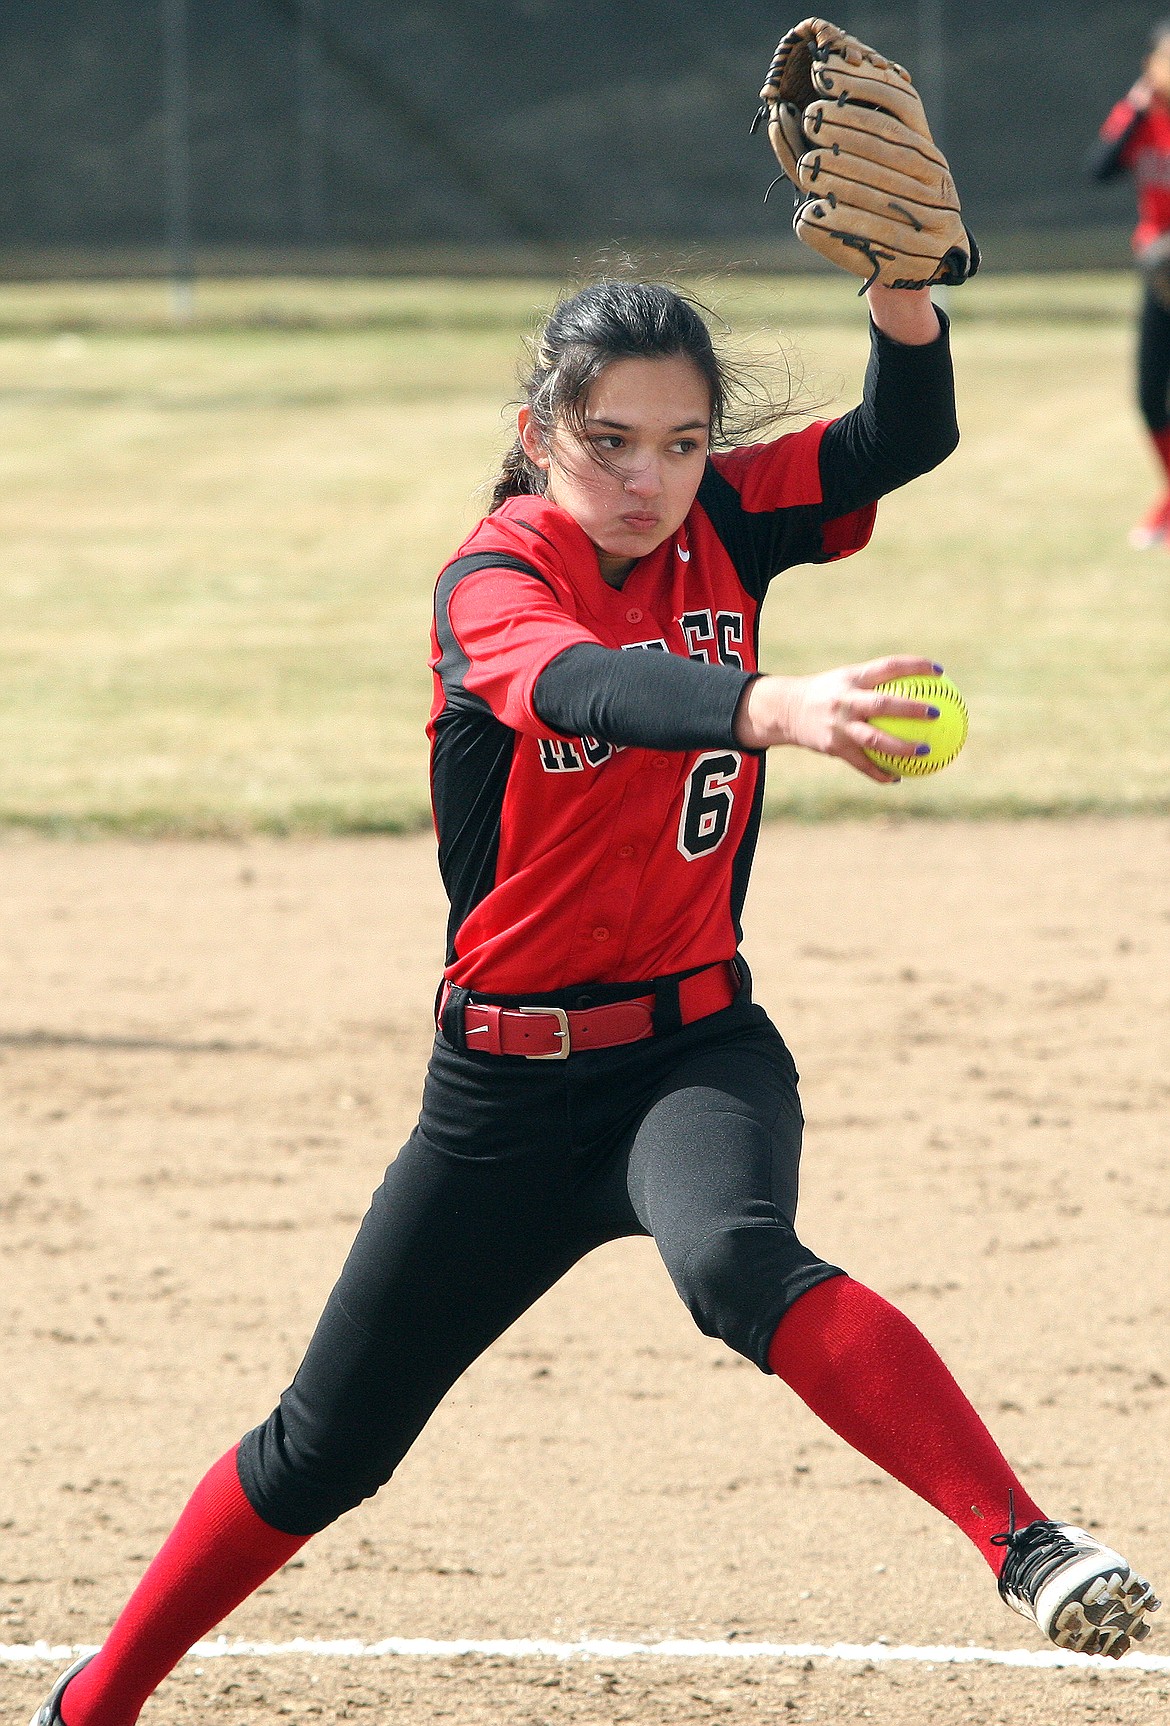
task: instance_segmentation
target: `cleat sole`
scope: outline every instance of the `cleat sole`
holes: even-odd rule
[[[1071,1651],[1118,1659],[1129,1650],[1132,1641],[1143,1641],[1151,1629],[1146,1614],[1158,1608],[1159,1604],[1149,1583],[1133,1573],[1111,1573],[1091,1579],[1078,1594],[1061,1605],[1054,1615],[1048,1633],[1053,1644]]]

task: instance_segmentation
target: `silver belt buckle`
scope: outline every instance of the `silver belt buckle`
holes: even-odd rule
[[[564,1009],[553,1007],[543,1007],[523,1006],[513,1010],[523,1015],[531,1016],[554,1017],[557,1022],[557,1031],[553,1034],[560,1038],[560,1047],[551,1053],[525,1056],[529,1060],[566,1060],[571,1052],[570,1041],[570,1030],[567,1013]]]

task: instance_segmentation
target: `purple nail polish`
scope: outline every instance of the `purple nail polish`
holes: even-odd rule
[[[920,743],[916,745],[914,753],[917,757],[922,757],[930,754],[931,750],[929,744],[924,743]]]
[[[933,663],[933,669],[935,673],[941,674],[944,669],[942,665],[937,663]]]
[[[937,719],[940,715],[941,710],[937,707],[932,705],[927,707],[927,717],[931,719]]]

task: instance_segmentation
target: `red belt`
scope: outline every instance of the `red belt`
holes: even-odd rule
[[[569,1010],[553,1006],[499,1006],[467,1002],[463,1010],[463,1026],[467,1049],[497,1055],[513,1055],[542,1060],[561,1060],[576,1052],[608,1048],[650,1038],[654,1033],[655,994],[593,1007]],[[729,1006],[738,992],[741,980],[733,962],[723,962],[678,981],[680,1021],[685,1026]],[[445,985],[442,998],[444,1005],[448,991]]]

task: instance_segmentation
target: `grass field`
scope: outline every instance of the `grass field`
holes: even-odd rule
[[[0,586],[6,625],[0,645],[0,824],[48,832],[390,831],[418,826],[426,817],[427,630],[433,576],[478,514],[502,446],[520,339],[556,291],[553,283],[397,282],[202,284],[192,325],[172,327],[163,287],[148,284],[0,288]],[[1132,283],[1124,276],[981,279],[951,297],[964,443],[945,468],[884,503],[872,548],[846,564],[791,572],[776,587],[766,614],[765,665],[803,671],[895,649],[935,655],[963,687],[972,710],[972,739],[958,764],[938,780],[879,791],[837,764],[784,752],[769,772],[773,812],[932,814],[1170,809],[1170,557],[1129,552],[1124,533],[1154,487],[1130,398]],[[864,312],[844,279],[732,280],[699,288],[755,353],[785,352],[797,370],[797,402],[831,412],[855,400],[866,349]]]

